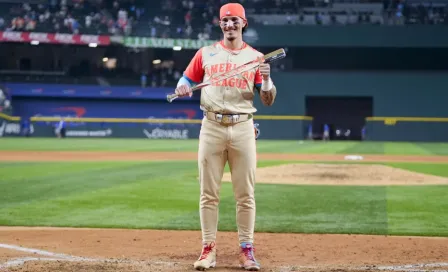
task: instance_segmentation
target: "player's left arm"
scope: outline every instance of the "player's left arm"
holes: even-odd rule
[[[276,97],[277,92],[276,87],[273,82],[270,75],[270,65],[266,63],[262,63],[257,70],[256,74],[255,75],[255,86],[260,95],[261,100],[262,102],[265,106],[269,106],[273,105],[274,102]]]

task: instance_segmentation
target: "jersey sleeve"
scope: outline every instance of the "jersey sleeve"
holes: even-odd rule
[[[183,76],[192,83],[198,84],[198,83],[202,82],[204,74],[204,70],[202,64],[202,48],[196,52],[196,53],[192,59],[184,72]]]

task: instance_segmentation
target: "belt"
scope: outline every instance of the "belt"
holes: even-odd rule
[[[208,120],[215,121],[223,125],[229,126],[232,125],[249,120],[253,117],[253,116],[254,115],[245,113],[246,114],[223,114],[211,112],[208,112],[204,111],[204,115]]]

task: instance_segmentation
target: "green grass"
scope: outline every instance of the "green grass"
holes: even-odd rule
[[[0,150],[23,150],[44,151],[48,150],[57,151],[158,151],[176,151],[197,152],[198,142],[196,139],[188,140],[172,140],[126,139],[69,139],[41,138],[36,139],[30,138],[0,138]],[[393,142],[360,142],[338,141],[325,143],[318,141],[313,142],[307,141],[299,141],[259,140],[257,144],[259,153],[286,153],[319,154],[380,154],[403,155],[448,155],[448,143],[415,143]]]
[[[441,164],[429,164],[407,163],[388,163],[385,165],[388,165],[399,168],[403,169],[420,173],[445,177],[448,177],[448,166]]]
[[[447,145],[442,145],[438,147],[440,148],[434,148],[436,147],[432,144],[428,143],[418,143],[420,144],[416,144],[415,146],[423,150],[426,150],[428,153],[438,155],[448,155],[448,150]]]
[[[197,162],[118,162],[70,163],[60,163],[0,163],[0,225],[100,227],[176,229],[200,230],[198,207],[199,187],[197,177]],[[448,199],[448,186],[305,186],[257,184],[256,190],[257,210],[256,230],[266,232],[341,233],[351,233],[448,236]],[[236,231],[234,201],[231,183],[223,183],[221,191],[220,218],[219,229],[225,231]],[[448,166],[441,164],[427,165],[394,163],[393,166],[425,173],[431,173],[448,177]],[[278,162],[261,162],[260,166],[280,163]]]
[[[404,187],[392,186],[387,188],[388,202],[388,213],[389,223],[389,234],[406,235],[439,235],[448,237],[448,215],[446,211],[448,211],[448,186]]]

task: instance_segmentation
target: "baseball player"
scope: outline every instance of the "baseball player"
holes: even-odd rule
[[[194,263],[195,270],[203,270],[216,266],[216,240],[218,221],[219,194],[224,166],[228,161],[231,173],[233,190],[236,203],[236,218],[239,242],[239,260],[240,266],[247,270],[256,271],[260,270],[260,265],[255,258],[253,245],[256,210],[254,192],[256,165],[256,136],[254,132],[253,114],[256,110],[253,105],[254,96],[258,93],[264,105],[271,106],[276,96],[276,88],[270,76],[270,68],[268,64],[263,63],[251,70],[229,79],[204,87],[201,92],[200,107],[204,113],[199,138],[198,161],[200,188],[200,219],[203,245],[201,255]],[[223,40],[212,45],[203,47],[196,52],[178,83],[176,90],[179,97],[192,96],[192,86],[209,79],[212,75],[227,71],[263,55],[243,41],[242,34],[248,25],[243,6],[236,3],[222,5],[220,12],[220,27],[224,36]]]

